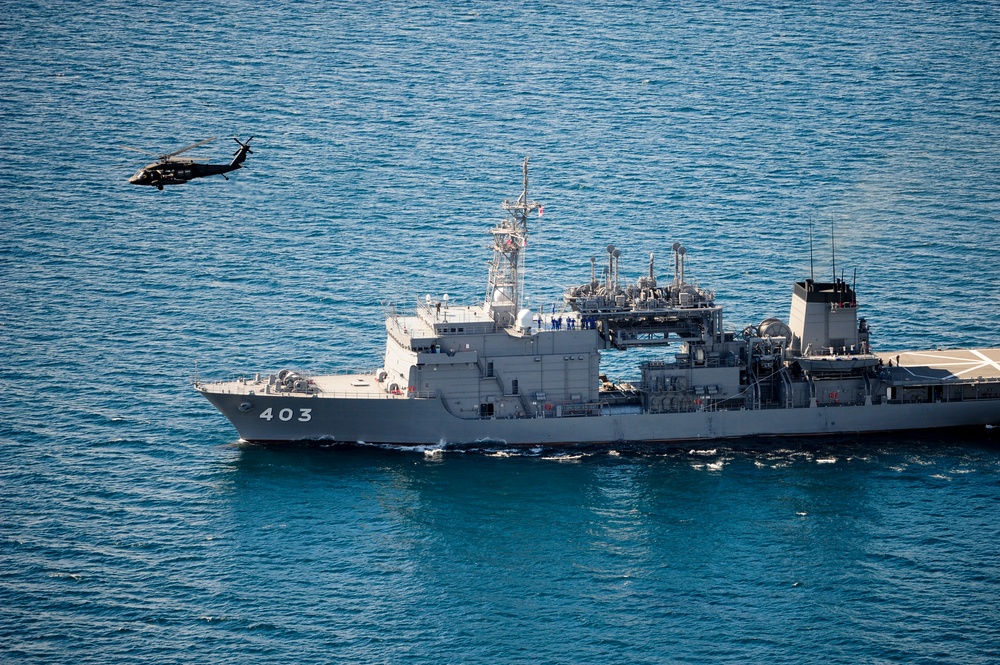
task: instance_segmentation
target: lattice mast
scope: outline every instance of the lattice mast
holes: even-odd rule
[[[484,308],[497,324],[503,327],[509,327],[513,325],[522,306],[524,271],[524,254],[528,233],[527,219],[529,214],[540,209],[540,203],[528,199],[528,157],[524,158],[522,167],[523,175],[523,191],[515,203],[505,199],[502,205],[508,216],[490,231],[493,237],[493,257],[490,268],[489,279]]]

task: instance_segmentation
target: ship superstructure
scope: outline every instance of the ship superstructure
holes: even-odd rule
[[[620,250],[609,244],[602,258],[590,257],[590,281],[566,290],[561,308],[533,312],[523,305],[524,260],[530,215],[541,207],[528,196],[528,159],[524,159],[521,197],[503,203],[505,218],[490,230],[493,254],[483,303],[457,307],[447,296],[422,298],[412,315],[400,315],[393,306],[386,319],[386,348],[381,369],[369,374],[314,376],[289,370],[226,382],[196,383],[196,387],[232,422],[244,440],[267,442],[327,440],[408,445],[471,444],[543,445],[678,441],[761,435],[803,435],[981,425],[1000,422],[1000,349],[877,354],[871,349],[868,322],[859,316],[855,287],[840,279],[819,283],[810,278],[794,284],[788,324],[774,317],[736,332],[724,330],[722,309],[712,292],[686,280],[686,248],[675,242],[671,248],[672,278],[658,279],[653,253],[645,274],[628,284],[622,275]],[[612,383],[601,373],[601,353],[627,352],[637,347],[654,347],[659,357],[637,364],[637,378]]]

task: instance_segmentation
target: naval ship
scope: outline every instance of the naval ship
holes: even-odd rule
[[[340,442],[422,447],[491,445],[512,446],[577,446],[668,443],[729,438],[850,434],[1000,424],[1000,349],[876,352],[867,320],[859,316],[855,285],[835,277],[827,283],[806,279],[794,283],[788,320],[769,318],[756,325],[727,331],[714,293],[685,278],[686,249],[677,242],[672,246],[673,278],[657,279],[652,253],[647,272],[633,283],[621,278],[620,251],[611,245],[591,260],[590,281],[566,289],[559,314],[524,308],[524,263],[529,219],[541,207],[528,196],[528,159],[524,159],[521,197],[503,202],[504,218],[491,229],[493,253],[484,302],[464,307],[427,295],[408,316],[389,307],[385,322],[386,344],[382,368],[366,373],[315,375],[289,369],[215,382],[195,381],[195,387],[230,421],[244,441],[261,443]],[[631,381],[610,381],[601,369],[601,355],[646,348]]]

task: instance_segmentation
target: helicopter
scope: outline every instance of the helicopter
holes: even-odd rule
[[[222,175],[226,180],[230,179],[224,174],[241,168],[248,154],[253,154],[249,147],[252,136],[244,142],[234,137],[240,147],[234,154],[234,159],[228,164],[206,164],[187,159],[173,159],[178,155],[194,148],[215,140],[215,136],[170,153],[161,155],[129,146],[121,146],[127,149],[154,155],[159,160],[140,169],[129,179],[130,184],[154,186],[162,192],[164,185],[177,185],[185,183],[192,179],[214,175]]]

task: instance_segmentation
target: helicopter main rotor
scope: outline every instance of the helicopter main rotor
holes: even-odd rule
[[[211,137],[170,153],[164,154],[160,154],[145,150],[123,145],[120,147],[130,150],[155,156],[158,160],[165,161],[173,157],[194,148],[210,142],[216,140],[216,137]]]

